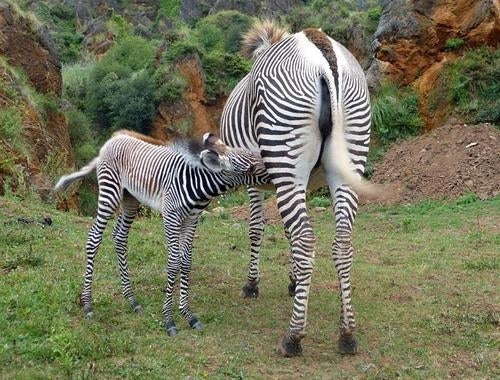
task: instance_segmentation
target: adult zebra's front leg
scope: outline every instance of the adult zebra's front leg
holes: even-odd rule
[[[126,194],[122,201],[120,215],[113,231],[113,238],[115,245],[115,250],[117,255],[122,286],[123,295],[129,302],[134,312],[141,312],[142,308],[133,295],[129,274],[127,258],[128,242],[128,237],[131,226],[137,214],[140,203],[135,198],[130,195]]]
[[[255,188],[250,187],[247,189],[250,200],[249,238],[251,247],[250,258],[248,273],[247,282],[242,289],[242,296],[245,298],[257,298],[259,295],[259,289],[258,285],[260,281],[260,275],[259,264],[260,252],[264,231],[264,226],[263,209],[264,195],[263,191]]]

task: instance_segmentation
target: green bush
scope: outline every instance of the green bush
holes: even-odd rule
[[[133,129],[142,132],[148,132],[154,111],[155,84],[152,73],[155,54],[155,47],[140,37],[132,36],[123,39],[110,49],[104,58],[93,66],[88,79],[88,85],[82,87],[80,91],[76,82],[74,94],[84,90],[86,94],[84,110],[89,119],[106,135],[111,131],[121,128]]]
[[[437,84],[429,95],[428,107],[432,114],[438,107],[447,107],[451,108],[450,112],[463,120],[470,123],[488,122],[498,125],[500,124],[500,50],[484,47],[479,49],[467,51],[463,56],[445,65],[439,74]]]
[[[185,40],[180,40],[175,42],[167,49],[163,55],[162,60],[163,63],[171,64],[183,58],[193,54],[200,54],[200,48],[196,42],[189,39]]]
[[[158,104],[163,101],[172,103],[180,100],[187,86],[187,81],[179,72],[170,66],[161,66],[155,71],[154,80],[156,84],[156,88],[154,92],[154,98],[156,103]]]
[[[6,108],[0,108],[0,138],[4,140],[15,148],[17,149],[22,146],[24,141],[22,136],[23,128],[21,113],[17,107],[10,107]]]
[[[213,100],[217,96],[229,94],[239,81],[250,69],[250,62],[241,56],[228,53],[221,53],[216,51],[214,52],[203,55],[202,62],[206,76],[206,94],[208,98]]]
[[[149,68],[153,65],[156,49],[154,45],[143,38],[138,36],[128,36],[116,44],[111,48],[108,51],[100,64],[103,67],[116,64],[126,67],[132,71],[140,70],[145,68]]]
[[[80,167],[84,165],[98,154],[97,137],[95,131],[83,112],[75,108],[71,108],[70,110],[66,111],[66,115],[70,137],[71,144],[74,150],[76,166]]]
[[[252,18],[237,11],[223,11],[212,15],[208,16],[201,20],[196,24],[194,32],[197,39],[205,51],[209,52],[214,49],[223,52],[227,52],[235,54],[240,51],[241,45],[241,37],[251,26],[253,22]]]
[[[463,47],[465,43],[463,39],[457,38],[451,38],[447,39],[444,46],[445,50],[452,51],[458,50]]]
[[[382,84],[380,91],[372,98],[372,129],[375,139],[381,146],[386,147],[397,140],[418,134],[422,129],[423,123],[420,117],[418,107],[419,101],[418,96],[415,91],[409,88],[398,88],[394,84],[386,82]]]
[[[67,65],[63,66],[62,75],[62,98],[69,102],[78,109],[83,110],[85,106],[88,88],[91,74],[94,68],[94,64],[88,65],[79,64]]]

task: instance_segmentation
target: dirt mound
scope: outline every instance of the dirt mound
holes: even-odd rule
[[[500,194],[500,131],[488,124],[472,125],[460,124],[440,127],[426,134],[395,145],[387,152],[382,163],[376,165],[372,182],[392,185],[399,190],[389,202],[411,202],[427,199],[452,199],[473,191],[482,199],[495,196]]]

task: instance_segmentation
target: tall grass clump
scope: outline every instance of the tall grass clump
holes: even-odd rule
[[[418,134],[422,131],[423,123],[419,113],[419,98],[416,92],[410,88],[399,88],[395,84],[388,82],[384,82],[378,92],[371,98],[372,108],[372,141],[368,158],[365,174],[368,177],[372,176],[374,163],[382,159],[384,153],[389,146],[398,140],[407,138]]]
[[[488,122],[498,125],[500,124],[500,50],[491,48],[484,47],[468,51],[461,57],[452,62],[445,64],[439,75],[437,84],[429,95],[429,110],[432,114],[439,107],[449,107],[451,113],[459,117],[465,122],[473,123]]]
[[[398,88],[394,83],[384,82],[379,91],[372,99],[372,130],[375,138],[379,144],[385,147],[398,140],[413,136],[421,132],[423,126],[423,122],[419,114],[418,106],[419,100],[417,93],[410,88]]]

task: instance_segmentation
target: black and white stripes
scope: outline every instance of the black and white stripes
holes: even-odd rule
[[[242,185],[260,185],[268,182],[269,178],[259,154],[246,149],[230,148],[212,135],[205,135],[203,146],[183,141],[168,145],[155,141],[156,145],[143,141],[152,139],[122,130],[109,139],[101,149],[99,156],[79,171],[61,178],[54,189],[59,190],[67,188],[72,182],[89,174],[96,169],[99,189],[97,216],[89,232],[86,248],[87,260],[83,291],[81,297],[86,318],[92,316],[92,283],[95,256],[100,244],[107,222],[120,206],[120,213],[113,234],[124,295],[136,312],[142,309],[132,293],[127,264],[127,240],[129,231],[140,205],[144,204],[161,212],[168,246],[167,281],[166,292],[163,310],[167,331],[171,336],[176,333],[172,309],[172,298],[176,277],[180,272],[180,299],[179,306],[181,313],[193,328],[201,328],[201,324],[190,310],[189,289],[193,238],[200,214],[209,203],[211,198],[229,189]]]
[[[280,345],[281,354],[293,357],[301,352],[300,341],[305,334],[309,290],[315,255],[315,238],[308,215],[305,201],[308,184],[323,174],[334,199],[336,235],[333,245],[333,259],[341,284],[342,303],[339,347],[342,352],[355,352],[356,344],[353,335],[355,323],[351,305],[350,272],[353,256],[351,234],[358,202],[355,190],[368,192],[372,190],[361,178],[366,162],[370,137],[370,103],[365,77],[357,61],[346,49],[319,30],[310,29],[291,35],[283,34],[281,39],[265,49],[261,49],[249,74],[238,84],[229,97],[221,119],[221,137],[229,146],[259,149],[271,179],[276,188],[278,207],[291,243],[291,284],[288,288],[295,298],[289,329]],[[251,202],[250,225],[251,257],[247,284],[243,288],[245,296],[254,297],[258,295],[259,271],[259,255],[263,231],[262,194],[252,187],[249,191]],[[253,36],[270,33],[268,29],[249,32]],[[262,36],[263,41],[276,41],[272,36]]]

